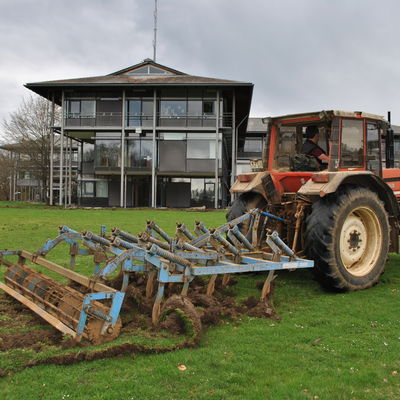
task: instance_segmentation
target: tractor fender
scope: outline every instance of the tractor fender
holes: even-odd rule
[[[376,193],[383,202],[390,216],[395,217],[398,221],[400,216],[400,211],[398,203],[392,189],[378,176],[369,171],[344,171],[332,172],[324,171],[315,174],[299,189],[298,193],[307,196],[316,196],[323,197],[329,194],[334,193],[338,190],[340,186],[350,184],[367,188]]]
[[[269,175],[269,173],[265,171],[259,171],[261,172],[256,172],[238,175],[236,180],[232,186],[230,190],[231,193],[235,193],[254,192],[258,193],[265,197],[265,192],[263,186],[263,178],[267,175]]]

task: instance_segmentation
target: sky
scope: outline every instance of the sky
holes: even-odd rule
[[[388,110],[392,111],[392,122],[400,125],[400,2],[395,0],[158,0],[157,62],[192,75],[228,79],[254,83],[251,117],[263,117],[302,112],[334,109],[364,111],[386,116]],[[153,22],[154,0],[0,0],[0,122],[9,118],[9,114],[17,109],[23,97],[29,96],[30,91],[23,87],[25,83],[49,80],[104,75],[153,57]]]

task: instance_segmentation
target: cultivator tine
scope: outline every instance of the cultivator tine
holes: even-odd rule
[[[165,284],[161,282],[158,284],[158,288],[152,311],[152,322],[155,326],[158,323],[161,309],[161,304],[164,294]]]
[[[202,250],[200,248],[196,247],[185,241],[180,239],[176,243],[176,248],[185,250],[190,251],[198,252],[202,252]]]
[[[99,236],[90,231],[85,231],[81,234],[83,234],[84,238],[97,243],[101,245],[106,246],[108,247],[112,245],[111,241],[101,236]]]
[[[125,232],[116,227],[113,227],[111,231],[113,236],[119,236],[128,241],[132,243],[137,243],[139,242],[138,238],[131,234],[127,232]]]
[[[186,238],[191,241],[193,241],[195,238],[187,229],[185,225],[181,223],[178,222],[176,223],[177,227],[176,232],[176,236],[179,238]]]
[[[168,234],[163,231],[160,227],[156,225],[154,221],[147,221],[147,227],[146,231],[152,232],[150,231],[153,230],[160,236],[169,243],[171,243],[172,240]]]
[[[267,297],[269,294],[271,290],[271,285],[273,281],[276,277],[276,275],[272,269],[268,274],[261,291],[260,301],[264,301]]]
[[[217,277],[217,274],[215,274],[210,277],[207,287],[206,292],[207,297],[208,296],[210,296],[214,293],[215,289],[215,285]]]
[[[170,249],[170,245],[168,243],[164,242],[161,241],[152,236],[148,235],[150,234],[146,232],[141,232],[143,233],[139,233],[138,236],[139,240],[144,243],[151,243],[155,244],[160,247],[166,250],[168,250]]]
[[[207,227],[200,221],[195,221],[195,229],[194,231],[197,236],[199,236],[205,233],[208,233],[209,231]]]
[[[230,252],[237,256],[237,262],[240,262],[240,251],[228,241],[224,238],[217,231],[213,231],[211,235],[212,237],[226,249]]]
[[[255,249],[254,248],[250,242],[248,240],[240,231],[237,225],[233,225],[235,226],[231,226],[228,232],[231,232],[247,249],[251,251]]]
[[[146,289],[145,294],[146,292],[146,298],[151,298],[153,294],[155,288],[157,273],[155,270],[153,270],[148,273],[148,278],[146,284]]]

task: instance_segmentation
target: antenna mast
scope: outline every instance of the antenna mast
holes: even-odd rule
[[[156,55],[157,37],[157,0],[155,0],[154,15],[154,30],[153,49],[153,61],[156,62]]]

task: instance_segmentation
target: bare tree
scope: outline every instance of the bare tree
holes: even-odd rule
[[[10,185],[12,185],[11,176],[13,166],[12,161],[6,151],[0,149],[0,200],[10,200]]]
[[[40,182],[41,192],[41,200],[44,201],[49,177],[50,161],[50,135],[51,113],[51,103],[43,97],[32,95],[23,100],[17,110],[11,113],[9,119],[3,122],[3,132],[7,142],[15,144],[18,153],[22,155],[22,159],[26,160],[24,167],[28,167],[31,174]],[[55,124],[60,120],[60,109],[56,106],[55,113]]]

